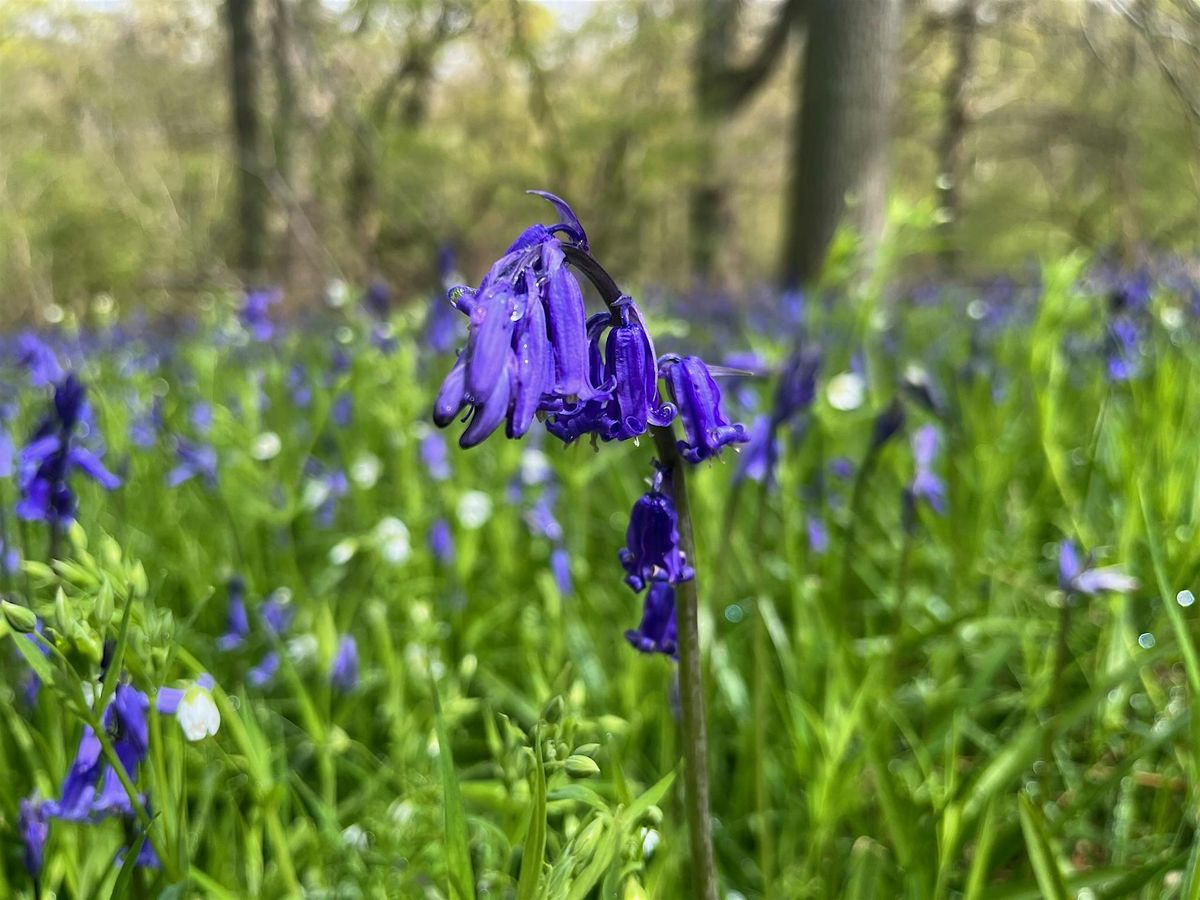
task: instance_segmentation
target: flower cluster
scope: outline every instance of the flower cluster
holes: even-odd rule
[[[93,824],[115,816],[132,822],[148,806],[145,796],[131,794],[127,786],[136,784],[138,772],[150,749],[148,715],[152,705],[148,694],[123,681],[116,686],[100,720],[122,772],[105,757],[102,741],[90,725],[85,725],[77,751],[61,787],[58,799],[39,800],[31,797],[21,801],[20,825],[25,847],[25,867],[36,877],[41,872],[44,847],[52,820]],[[204,674],[194,682],[180,688],[161,687],[153,704],[157,714],[175,716],[187,740],[195,742],[217,733],[221,717],[212,696],[213,678]],[[150,842],[145,842],[135,864],[156,869],[161,864]]]
[[[491,268],[477,289],[460,286],[449,290],[450,302],[469,318],[467,343],[441,387],[434,406],[433,421],[443,428],[465,411],[470,419],[459,443],[465,449],[480,443],[504,422],[510,439],[525,435],[535,416],[543,416],[548,431],[568,445],[586,435],[599,442],[636,440],[653,428],[666,429],[678,418],[684,432],[675,449],[681,459],[693,464],[717,457],[726,446],[749,441],[749,432],[726,416],[713,370],[695,355],[658,355],[641,312],[631,297],[621,293],[590,253],[586,233],[568,204],[551,194],[533,192],[554,204],[561,221],[527,228]],[[695,576],[680,547],[679,522],[666,470],[660,467],[650,491],[635,503],[620,560],[630,588],[646,592],[642,623],[625,635],[637,650],[677,655],[674,586]],[[574,265],[599,287],[608,309],[588,317]],[[787,401],[796,408],[812,401],[808,361]],[[551,560],[561,590],[569,591],[569,559],[560,544]],[[424,446],[421,450],[431,474],[445,464]],[[558,528],[548,507],[534,509],[535,522],[547,518]]]
[[[696,356],[658,358],[641,312],[630,296],[611,298],[607,310],[587,318],[581,286],[571,269],[571,260],[582,258],[592,264],[586,234],[569,205],[552,195],[534,191],[554,204],[563,221],[551,226],[535,225],[525,230],[493,266],[477,289],[459,286],[448,292],[452,303],[469,318],[468,342],[443,384],[435,403],[434,421],[443,428],[466,410],[471,419],[459,442],[465,449],[481,442],[504,422],[510,439],[523,436],[538,413],[546,416],[546,430],[568,444],[588,434],[602,441],[637,439],[653,427],[667,427],[679,413],[686,434],[679,449],[691,463],[714,457],[726,445],[750,439],[743,426],[730,424],[720,409],[720,392],[709,368]],[[665,379],[676,403],[664,402],[659,390],[659,379]]]
[[[120,480],[105,468],[98,456],[78,442],[79,435],[92,430],[90,411],[87,404],[85,388],[74,374],[68,374],[55,388],[52,407],[19,455],[18,464],[20,499],[15,510],[19,518],[31,521],[44,521],[56,525],[67,524],[74,519],[76,500],[68,478],[76,468],[109,491],[119,486]]]

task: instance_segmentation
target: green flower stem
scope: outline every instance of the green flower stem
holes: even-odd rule
[[[717,900],[717,887],[710,806],[710,784],[702,666],[698,621],[698,597],[696,579],[675,585],[679,664],[679,681],[682,710],[686,801],[694,878],[694,896],[700,900]],[[678,453],[674,428],[653,428],[659,460],[668,473],[679,523],[680,548],[686,559],[694,566],[696,557],[684,462]]]

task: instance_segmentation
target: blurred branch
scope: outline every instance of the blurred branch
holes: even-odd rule
[[[734,6],[725,0],[714,0],[724,8],[708,13],[704,27],[709,33],[702,39],[700,73],[698,88],[701,96],[706,98],[712,109],[728,114],[741,107],[758,89],[771,73],[786,47],[794,26],[803,19],[807,0],[785,0],[756,50],[748,62],[740,66],[729,63],[725,58],[725,48],[732,40],[735,12]]]
[[[1150,18],[1154,13],[1148,4],[1139,4],[1138,9],[1142,16],[1122,3],[1118,2],[1114,4],[1124,18],[1137,29],[1165,80],[1182,106],[1196,124],[1200,124],[1200,98],[1193,97],[1184,80],[1163,53],[1160,34],[1151,26]],[[1190,15],[1192,11],[1185,5]]]

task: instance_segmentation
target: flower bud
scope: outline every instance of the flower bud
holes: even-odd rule
[[[574,778],[586,778],[600,774],[600,768],[594,760],[587,756],[575,754],[568,757],[565,761],[564,766],[567,774]]]
[[[13,631],[25,634],[36,631],[37,620],[35,615],[31,609],[3,599],[0,603],[0,609],[6,622]]]

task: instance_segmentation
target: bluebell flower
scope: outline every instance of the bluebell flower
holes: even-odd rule
[[[446,443],[438,432],[431,432],[422,439],[419,449],[420,457],[429,476],[436,481],[443,481],[449,478],[451,473]]]
[[[75,497],[67,480],[76,468],[109,491],[120,485],[120,480],[105,468],[98,457],[89,450],[75,443],[77,427],[88,418],[85,390],[74,374],[69,374],[55,389],[53,411],[43,421],[19,456],[19,487],[21,496],[16,508],[17,517],[25,520],[67,523],[75,517]]]
[[[1061,542],[1059,550],[1059,588],[1069,594],[1075,593],[1091,596],[1106,592],[1127,594],[1137,589],[1138,581],[1118,566],[1096,568],[1090,555],[1084,560],[1080,559],[1078,550],[1074,542],[1068,539]]]
[[[631,298],[623,297],[613,304],[614,312],[600,312],[588,320],[588,352],[590,380],[597,385],[596,395],[590,400],[565,406],[547,419],[547,430],[567,444],[589,433],[605,441],[637,439],[651,426],[664,427],[670,424],[675,414],[675,408],[662,400],[658,388],[658,369],[653,342],[640,311]],[[607,327],[604,354],[600,353],[600,338]]]
[[[353,411],[353,396],[348,392],[342,392],[335,400],[332,406],[331,413],[331,417],[335,425],[339,428],[345,429],[349,427],[351,423]]]
[[[645,596],[642,619],[637,629],[628,630],[625,635],[630,644],[636,649],[644,653],[661,653],[677,659],[677,629],[675,609],[675,592],[671,584],[666,582],[656,582],[651,584]]]
[[[820,517],[809,514],[806,518],[806,529],[809,547],[812,552],[819,555],[823,554],[828,550],[829,542],[828,530],[824,522]]]
[[[573,591],[573,584],[571,574],[570,557],[566,549],[560,545],[553,549],[550,556],[550,568],[560,595],[565,598],[571,595]]]
[[[810,408],[815,399],[817,380],[821,362],[821,354],[817,350],[809,348],[799,350],[790,356],[782,371],[776,387],[771,416],[772,425],[776,427],[791,420],[795,415]]]
[[[283,598],[276,592],[269,597],[263,604],[260,610],[261,617],[268,631],[277,636],[283,635],[289,628],[294,615],[294,609],[289,601]]]
[[[769,484],[773,482],[775,466],[779,453],[778,444],[769,416],[763,415],[755,419],[748,430],[747,449],[740,455],[738,468],[734,477],[735,483],[745,479],[760,483],[767,479]]]
[[[162,398],[154,397],[149,406],[144,411],[133,417],[130,423],[130,441],[136,446],[144,449],[153,448],[164,425],[163,406]]]
[[[626,537],[627,546],[620,551],[619,558],[627,573],[625,581],[635,591],[640,591],[648,584],[661,581],[676,583],[689,580],[694,577],[694,572],[679,547],[678,517],[672,497],[662,490],[664,477],[658,472],[651,490],[636,501],[632,510]]]
[[[250,632],[249,622],[245,604],[245,582],[238,576],[234,576],[229,579],[227,586],[228,601],[227,614],[227,630],[217,641],[218,648],[225,651],[235,649],[244,643]]]
[[[559,410],[586,402],[596,396],[600,388],[591,381],[582,293],[574,275],[569,271],[557,234],[564,232],[575,245],[586,247],[586,237],[567,205],[551,195],[543,195],[557,207],[564,221],[554,226],[534,225],[524,231],[489,271],[477,290],[459,286],[450,291],[451,300],[469,319],[468,343],[443,384],[434,406],[434,421],[444,428],[465,409],[470,409],[470,421],[459,442],[465,448],[478,444],[505,422],[507,437],[518,438],[528,430],[537,412]]]
[[[454,557],[454,545],[452,532],[449,524],[445,519],[439,518],[432,523],[428,537],[430,549],[437,561],[443,565],[449,565],[453,563]]]
[[[361,298],[361,302],[364,308],[373,315],[381,319],[386,319],[390,313],[391,301],[391,292],[386,282],[378,278],[371,281]]]
[[[557,494],[556,488],[550,486],[544,490],[524,516],[526,522],[533,534],[554,541],[561,541],[563,534],[563,530],[554,513],[554,504]]]
[[[925,501],[939,516],[945,512],[945,487],[942,481],[932,470],[934,460],[938,452],[939,438],[936,428],[927,424],[915,432],[912,438],[915,472],[914,478],[910,486],[910,491],[914,501]]]
[[[270,650],[262,659],[260,663],[248,671],[247,680],[250,685],[257,688],[262,688],[268,686],[273,682],[278,670],[280,662],[278,653]]]
[[[332,663],[329,677],[331,685],[340,692],[347,693],[353,690],[358,683],[359,671],[359,660],[357,644],[353,636],[345,634],[339,638],[337,648]]]
[[[181,437],[175,440],[177,463],[167,474],[166,481],[168,487],[175,488],[193,478],[199,477],[209,489],[215,488],[217,483],[217,468],[218,458],[215,450],[212,446],[196,443]]]
[[[0,426],[0,478],[8,478],[12,476],[14,472],[14,459],[15,449],[11,438],[8,432]]]
[[[18,820],[18,828],[23,844],[23,859],[26,870],[35,881],[40,875],[44,861],[44,847],[49,835],[49,824],[44,802],[31,798],[27,798],[20,801]]]
[[[16,357],[18,364],[28,373],[32,387],[41,387],[58,383],[62,378],[64,373],[52,348],[34,333],[28,331],[18,336],[16,344]]]
[[[296,409],[306,410],[311,406],[313,398],[313,391],[308,379],[306,370],[303,364],[297,362],[290,367],[287,378],[287,386]]]
[[[271,308],[282,299],[282,293],[274,289],[261,289],[246,292],[239,314],[239,320],[256,342],[266,342],[271,340],[275,332],[275,327],[270,314]]]
[[[740,423],[730,423],[721,407],[721,393],[710,370],[698,356],[664,357],[660,369],[674,399],[683,428],[685,438],[677,443],[683,459],[695,464],[714,457],[728,444],[746,442],[750,437]]]
[[[189,412],[189,420],[193,428],[198,435],[207,435],[211,430],[214,419],[213,405],[205,401],[196,401],[191,406]]]

